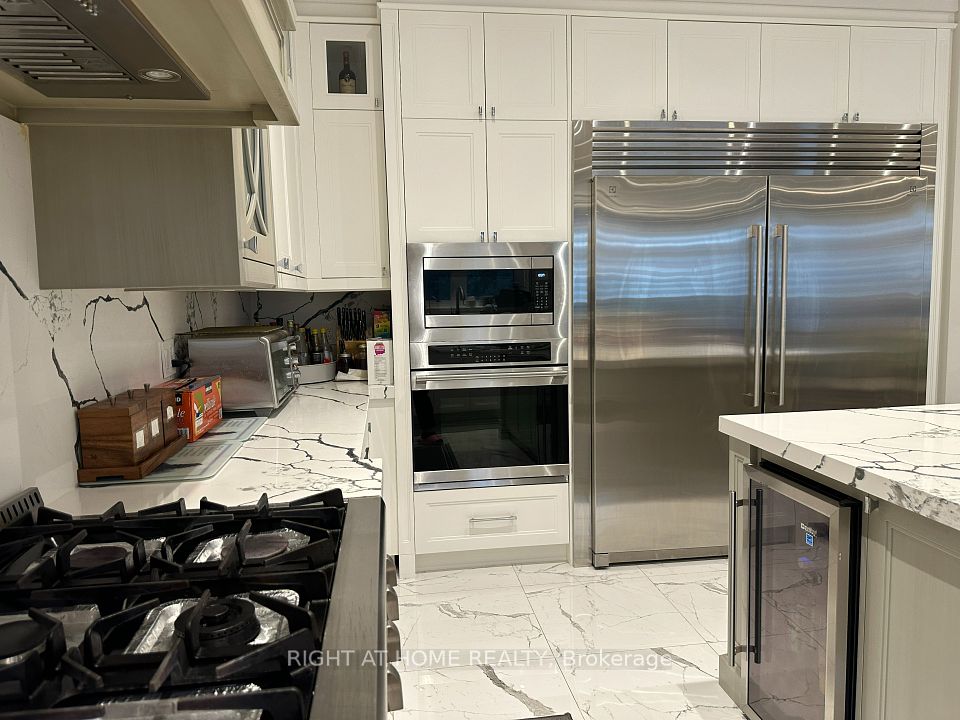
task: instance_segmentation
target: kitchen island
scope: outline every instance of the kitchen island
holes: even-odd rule
[[[99,513],[117,501],[123,501],[129,511],[184,498],[189,506],[195,506],[202,496],[223,504],[236,505],[256,502],[265,492],[270,500],[287,501],[337,487],[341,488],[345,496],[381,495],[382,466],[379,460],[363,457],[369,390],[367,382],[352,381],[301,385],[289,402],[266,421],[213,478],[184,482],[153,482],[149,479],[131,484],[74,487],[57,496],[43,497],[46,504],[73,514]]]
[[[960,632],[960,405],[932,406],[732,416],[720,417],[719,429],[730,437],[731,546],[728,645],[720,660],[721,686],[751,718],[783,717],[775,709],[797,718],[848,718],[852,709],[859,720],[920,717],[930,720],[957,717],[953,685]],[[764,483],[769,478],[801,499],[811,486],[829,501],[820,505],[821,513],[846,513],[850,541],[836,533],[837,525],[808,519],[819,515],[800,503],[783,503]],[[757,681],[770,673],[770,665],[777,667],[783,683]],[[757,637],[762,640],[763,654],[757,658]],[[760,593],[755,582],[761,567]]]

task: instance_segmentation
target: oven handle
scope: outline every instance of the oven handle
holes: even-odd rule
[[[569,383],[568,368],[504,368],[497,371],[484,370],[471,372],[453,371],[421,371],[411,373],[411,383],[413,390],[424,390],[435,389],[517,387],[547,385],[565,385]]]

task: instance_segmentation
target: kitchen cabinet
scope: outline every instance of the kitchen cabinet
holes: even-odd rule
[[[292,289],[306,289],[304,279],[306,272],[304,253],[302,202],[300,187],[300,153],[298,127],[288,126],[270,126],[268,133],[274,233],[276,248],[278,280],[278,287]]]
[[[402,105],[403,116],[414,118],[478,118],[483,116],[485,103],[484,76],[483,15],[479,13],[423,11],[404,11],[400,13]]]
[[[484,123],[464,120],[405,120],[403,125],[404,171],[407,240],[411,242],[500,241],[562,241],[568,236],[568,131],[566,121],[493,121]]]
[[[849,114],[852,121],[891,123],[914,122],[933,122],[936,62],[936,29],[871,27],[853,27],[851,31],[850,54]]]
[[[484,62],[486,85],[487,116],[492,119],[521,120],[565,120],[567,116],[567,83],[566,18],[561,15],[484,14]]]
[[[313,116],[317,181],[317,207],[319,216],[320,275],[326,279],[351,278],[383,279],[388,277],[387,260],[389,253],[387,243],[383,113],[358,110],[315,110]]]
[[[487,123],[487,225],[490,239],[504,242],[525,241],[560,241],[568,237],[568,124],[562,121],[499,121]]]
[[[41,288],[275,288],[276,278],[270,172],[263,132],[258,129],[141,127],[39,126],[31,128],[30,141],[40,284]]]
[[[404,178],[407,240],[411,242],[436,242],[479,241],[487,238],[486,138],[485,123],[468,120],[418,119],[403,121]]]
[[[672,22],[668,24],[669,47],[668,58],[668,115],[671,119],[685,121],[732,121],[755,122],[760,118],[760,62],[761,28],[760,24],[715,22]]]
[[[667,107],[667,21],[623,18],[573,17],[572,22],[572,113],[574,119],[610,119],[653,120],[666,118]]]
[[[400,18],[402,113],[405,118],[441,119],[567,119],[566,20],[564,16],[431,11],[401,11]]]
[[[760,120],[790,122],[842,122],[848,117],[848,92],[850,69],[850,28],[844,26],[794,25],[766,24],[762,27],[761,50],[761,87]]]
[[[344,109],[377,110],[382,108],[382,83],[380,33],[379,27],[372,25],[334,25],[314,23],[309,25],[310,63],[312,90],[312,108],[317,109]]]

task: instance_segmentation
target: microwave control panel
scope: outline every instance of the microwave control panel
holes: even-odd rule
[[[534,309],[534,313],[548,313],[553,311],[553,273],[552,269],[543,269],[533,269],[533,283]]]
[[[551,362],[551,342],[511,342],[509,343],[450,345],[431,345],[428,349],[429,364],[434,365],[499,364],[521,362]]]

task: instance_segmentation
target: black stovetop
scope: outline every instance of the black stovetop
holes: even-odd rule
[[[98,516],[73,516],[45,506],[34,488],[0,509],[0,718],[24,720],[143,717],[176,718],[198,710],[217,711],[209,717],[242,720],[302,720],[310,716],[318,670],[305,659],[321,649],[347,510],[341,491],[333,490],[287,503],[269,504],[265,494],[255,506],[227,507],[203,499],[195,509],[181,501],[129,513],[120,502]]]

